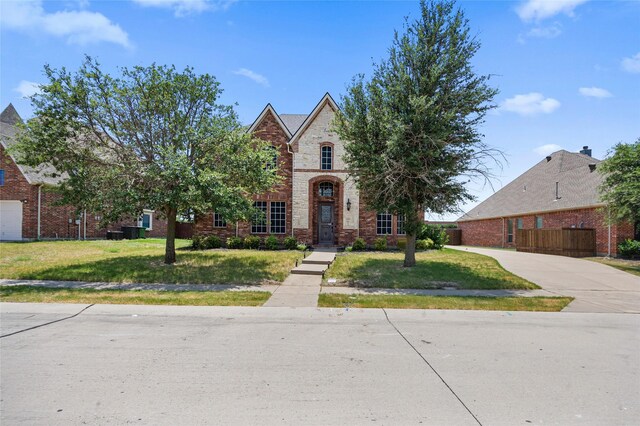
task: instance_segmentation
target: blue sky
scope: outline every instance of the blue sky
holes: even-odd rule
[[[328,90],[338,101],[353,75],[370,72],[372,60],[383,58],[391,42],[394,29],[401,29],[405,16],[416,17],[419,9],[417,1],[336,2],[174,0],[66,1],[22,1],[0,0],[0,106],[12,102],[24,118],[32,115],[29,101],[24,98],[43,82],[43,64],[77,69],[85,53],[97,58],[109,72],[117,72],[117,67],[155,63],[194,67],[197,72],[214,74],[224,87],[223,103],[235,103],[242,122],[250,124],[269,101],[281,113],[308,113]],[[487,143],[506,152],[508,162],[503,170],[495,169],[494,189],[499,189],[555,149],[579,150],[584,144],[592,147],[595,158],[605,158],[608,149],[620,141],[632,142],[640,135],[640,1],[526,0],[518,1],[459,1],[483,46],[473,61],[478,73],[495,75],[491,82],[501,90],[495,101],[501,106],[489,115],[482,129]],[[492,193],[491,187],[470,183],[470,190],[481,201]],[[462,207],[466,212],[474,203]]]

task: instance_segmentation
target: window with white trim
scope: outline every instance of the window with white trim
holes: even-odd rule
[[[388,235],[392,234],[392,214],[385,212],[377,214],[376,225],[376,231],[377,235]]]
[[[227,224],[226,225],[226,220],[220,214],[216,212],[214,212],[214,227],[217,228],[226,228]]]
[[[405,229],[405,215],[403,214],[398,214],[397,217],[397,234],[400,235],[404,235],[406,234]]]
[[[270,233],[275,234],[284,234],[286,230],[286,209],[285,202],[279,202],[272,201],[270,204]]]
[[[143,227],[147,230],[152,230],[153,228],[153,211],[151,210],[143,210],[143,214],[140,217],[138,221],[138,225],[139,227]]]
[[[251,226],[251,233],[267,233],[267,201],[254,201],[254,208],[258,210],[254,215]]]
[[[332,146],[326,145],[325,145],[321,147],[321,170],[330,170],[333,168],[332,165],[333,154],[332,150]]]

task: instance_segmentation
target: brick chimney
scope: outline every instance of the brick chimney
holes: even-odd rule
[[[583,148],[584,149],[580,150],[580,153],[591,157],[592,155],[592,150],[587,146],[583,146]]]

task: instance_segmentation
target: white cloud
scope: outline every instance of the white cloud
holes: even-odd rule
[[[21,94],[22,98],[27,98],[41,91],[39,84],[31,81],[22,80],[14,90],[15,91]]]
[[[142,6],[149,7],[156,7],[172,9],[176,17],[183,17],[192,14],[203,13],[201,12],[210,11],[225,10],[238,0],[132,0],[136,3]]]
[[[244,68],[241,68],[233,72],[234,74],[244,76],[265,87],[269,87],[270,85],[268,79],[264,76],[248,69]]]
[[[544,27],[540,26],[535,27],[528,31],[527,36],[530,37],[541,38],[545,38],[549,39],[554,38],[560,35],[563,32],[559,23],[555,23],[552,25]]]
[[[605,98],[612,97],[613,95],[607,90],[602,88],[594,87],[583,87],[579,88],[579,93],[586,97]]]
[[[640,73],[640,52],[633,56],[624,58],[621,62],[621,66],[624,71],[631,73]]]
[[[507,99],[501,104],[500,109],[503,110],[516,113],[525,116],[530,116],[542,113],[548,114],[559,108],[560,102],[552,98],[545,98],[541,93],[533,92],[527,94],[517,95],[511,98]]]
[[[574,9],[581,4],[585,3],[588,0],[527,0],[516,7],[516,12],[523,21],[538,21],[563,13],[569,16],[573,16]]]
[[[537,154],[541,156],[546,156],[552,153],[562,149],[562,147],[556,144],[546,144],[541,146],[540,146],[533,149],[533,151]]]
[[[32,1],[16,1],[10,0],[1,2],[0,24],[5,28],[25,32],[41,32],[66,39],[68,43],[83,45],[101,42],[109,42],[121,45],[125,47],[130,47],[128,35],[119,25],[113,23],[106,17],[100,13],[84,11],[64,11],[49,13],[44,10],[40,0]]]

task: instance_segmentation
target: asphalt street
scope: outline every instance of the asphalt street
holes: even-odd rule
[[[619,425],[640,424],[640,315],[608,313],[604,314],[352,309],[204,307],[101,305],[19,304],[1,303],[0,380],[2,425],[135,424],[147,425],[250,424],[350,424],[523,425]]]

